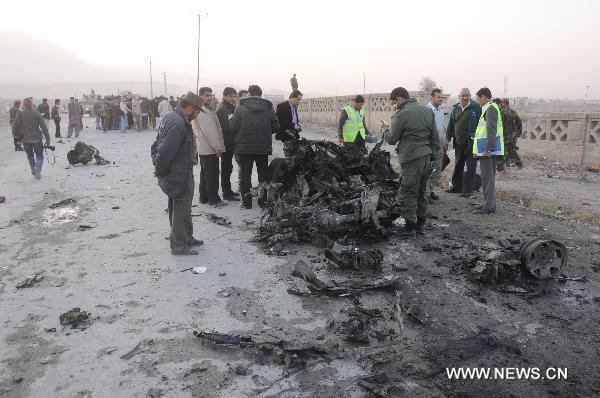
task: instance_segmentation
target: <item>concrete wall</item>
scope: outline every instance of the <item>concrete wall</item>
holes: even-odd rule
[[[553,159],[585,166],[600,164],[600,113],[537,113],[537,114],[520,114],[523,121],[523,134],[519,142],[520,154],[533,153]],[[304,98],[299,106],[299,114],[302,125],[336,130],[341,109],[352,102],[353,96]],[[365,94],[365,113],[368,129],[375,134],[379,133],[381,120],[388,122],[393,112],[393,107],[387,93]],[[427,93],[421,92],[409,92],[412,96],[422,103],[426,103],[429,99]],[[444,104],[447,114],[451,104]],[[518,112],[518,103],[516,108]]]

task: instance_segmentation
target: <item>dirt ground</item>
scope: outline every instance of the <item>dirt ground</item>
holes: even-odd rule
[[[198,256],[174,257],[168,252],[166,200],[152,176],[149,148],[156,135],[153,131],[105,134],[86,127],[79,139],[95,146],[112,165],[67,166],[66,153],[78,140],[70,139],[56,144],[56,164],[45,163],[40,182],[32,178],[24,153],[14,152],[5,122],[0,128],[4,143],[0,150],[0,195],[7,198],[0,206],[0,308],[3,326],[0,330],[0,397],[367,397],[372,396],[409,397],[591,397],[600,395],[600,232],[600,175],[579,168],[525,156],[526,168],[498,174],[499,205],[496,215],[480,216],[471,213],[478,201],[442,192],[440,200],[432,204],[426,234],[409,243],[392,238],[364,245],[384,250],[382,269],[375,271],[343,271],[325,260],[322,249],[311,245],[290,245],[286,256],[267,256],[258,243],[250,243],[260,218],[260,209],[241,210],[236,202],[218,211],[202,204],[193,207],[195,236],[206,241]],[[499,239],[553,238],[565,244],[569,258],[563,273],[570,277],[587,276],[587,281],[539,281],[528,278],[486,285],[473,281],[467,264],[499,246]],[[303,259],[324,282],[401,277],[398,289],[368,292],[352,297],[300,296],[289,294],[287,289],[305,290],[306,283],[290,275],[295,262]],[[548,368],[567,368],[569,377],[558,380],[450,380],[446,373],[449,367],[540,368],[543,377]],[[193,336],[197,330],[248,336],[260,344],[245,346],[218,346]],[[355,318],[367,325],[367,340],[351,341],[341,336],[344,323]],[[293,354],[265,343],[309,341],[320,346],[319,352]],[[89,321],[73,326],[60,324],[59,315],[75,307],[90,313]],[[15,285],[39,271],[44,278],[30,288],[17,289]],[[231,226],[221,226],[206,220],[206,211],[230,218]],[[332,134],[313,129],[306,137],[333,138]],[[52,210],[49,205],[71,198],[76,202]],[[424,323],[412,319],[408,312],[420,308]],[[206,266],[206,273],[194,274],[188,268]],[[376,387],[379,396],[359,384]],[[397,302],[403,314],[399,323]]]

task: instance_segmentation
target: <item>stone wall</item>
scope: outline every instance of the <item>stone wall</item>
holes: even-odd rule
[[[600,164],[600,113],[538,113],[536,114],[520,114],[523,121],[523,134],[518,144],[522,154],[533,153],[553,159],[585,166]],[[308,98],[302,100],[298,110],[302,125],[336,130],[341,109],[351,103],[354,96],[336,97]],[[369,130],[374,134],[378,134],[380,129],[380,119],[388,122],[393,112],[393,107],[388,94],[384,93],[365,94],[365,116]],[[415,98],[422,103],[427,103],[428,99],[427,93],[421,92],[410,92],[411,96]],[[450,104],[444,104],[445,111],[449,113]]]

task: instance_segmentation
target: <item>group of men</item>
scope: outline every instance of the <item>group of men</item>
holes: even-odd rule
[[[161,122],[156,140],[150,149],[158,183],[168,198],[169,219],[171,224],[170,245],[172,254],[198,254],[191,247],[202,243],[192,236],[191,206],[195,188],[193,166],[200,162],[199,203],[220,207],[227,206],[229,201],[241,201],[241,208],[252,209],[251,181],[253,168],[256,164],[259,184],[269,180],[268,158],[272,153],[272,135],[283,141],[299,138],[301,127],[298,115],[298,106],[302,98],[302,93],[296,89],[290,95],[288,100],[277,105],[276,109],[270,101],[262,97],[262,89],[256,85],[252,85],[246,90],[241,90],[238,94],[233,87],[226,87],[223,92],[223,99],[215,113],[210,105],[215,103],[212,88],[205,87],[199,88],[199,96],[189,91],[179,103],[175,110],[167,114]],[[230,180],[233,167],[233,158],[237,162],[239,171],[238,182],[239,193],[233,191]],[[219,196],[219,176],[221,189],[223,197]]]
[[[443,159],[451,141],[455,152],[455,165],[452,178],[452,185],[447,192],[460,194],[464,197],[470,197],[473,193],[477,162],[480,166],[483,191],[483,204],[477,207],[476,214],[490,214],[496,212],[495,176],[498,159],[502,159],[506,153],[505,144],[509,141],[513,144],[512,155],[518,159],[516,152],[516,140],[521,130],[513,130],[513,125],[503,123],[506,118],[497,103],[493,101],[489,88],[481,88],[476,94],[476,101],[472,100],[469,89],[464,88],[459,91],[459,102],[453,106],[447,129],[444,129],[444,114],[441,108],[443,97],[442,89],[434,89],[431,93],[431,101],[427,106],[419,105],[409,95],[406,89],[399,87],[392,91],[390,100],[394,101],[396,109],[389,126],[383,121],[384,140],[391,145],[397,144],[397,151],[401,169],[401,212],[407,224],[398,233],[398,237],[404,239],[413,238],[418,234],[424,234],[428,200],[437,198],[433,191],[439,184],[439,173],[443,166]],[[503,106],[504,112],[512,112],[511,121],[518,117],[515,112],[511,110],[507,101]],[[505,142],[505,136],[512,137]],[[465,165],[468,171],[464,175]]]

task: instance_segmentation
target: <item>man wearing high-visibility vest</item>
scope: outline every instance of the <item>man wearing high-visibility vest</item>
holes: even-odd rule
[[[474,138],[473,149],[473,156],[478,158],[480,165],[484,197],[484,201],[483,205],[477,207],[476,214],[490,214],[496,212],[496,191],[495,187],[496,165],[496,156],[504,156],[504,143],[502,117],[498,105],[492,101],[492,95],[489,88],[485,87],[479,90],[476,94],[476,98],[482,110]]]
[[[342,109],[339,122],[338,133],[339,142],[346,146],[357,146],[361,148],[365,148],[365,141],[366,137],[369,133],[366,125],[363,106],[365,101],[363,96],[357,95],[354,100],[352,105],[349,105]]]

